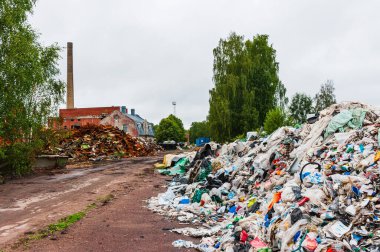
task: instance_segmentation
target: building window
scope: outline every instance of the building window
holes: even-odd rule
[[[73,119],[69,120],[73,122],[75,120]]]
[[[77,121],[81,121],[81,119],[77,119]]]
[[[67,129],[67,126],[64,126],[64,129]]]
[[[114,120],[117,120],[115,121],[119,120],[119,116],[117,115],[115,115],[114,118]]]
[[[126,124],[123,124],[123,130],[124,132],[128,132],[128,128]]]

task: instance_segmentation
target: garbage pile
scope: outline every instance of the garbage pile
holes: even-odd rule
[[[75,130],[68,137],[63,139],[55,150],[58,152],[57,154],[69,156],[74,161],[92,161],[109,160],[121,158],[144,156],[156,154],[157,151],[162,149],[152,141],[136,138],[112,126],[96,125],[87,125]]]
[[[174,241],[172,246],[179,247],[194,248],[200,251],[316,251],[340,252],[345,251],[380,251],[380,110],[358,103],[341,103],[321,111],[318,120],[312,124],[306,124],[298,128],[282,127],[264,139],[252,139],[246,142],[235,142],[225,145],[208,144],[193,157],[189,156],[189,164],[186,168],[186,173],[174,177],[166,192],[150,199],[148,203],[149,208],[158,213],[178,220],[191,226],[171,230],[181,234],[201,238],[199,244],[183,240]]]
[[[154,165],[157,170],[158,168],[158,172],[165,175],[169,175],[171,176],[178,175],[182,175],[186,173],[186,168],[190,163],[189,159],[190,160],[192,160],[196,154],[196,152],[187,152],[189,153],[184,153],[176,155],[177,154],[169,154],[165,155],[162,163],[157,163]]]

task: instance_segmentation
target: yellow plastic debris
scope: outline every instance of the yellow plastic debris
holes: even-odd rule
[[[374,160],[376,163],[379,159],[380,161],[380,151],[377,151],[377,152],[375,156]]]
[[[158,163],[154,164],[154,167],[157,169],[162,169],[166,168],[165,164],[161,163]]]
[[[253,206],[253,204],[258,200],[255,198],[251,199],[250,198],[248,205],[247,206],[248,208],[252,206]]]

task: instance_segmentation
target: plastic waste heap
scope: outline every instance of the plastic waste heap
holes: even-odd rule
[[[350,102],[334,105],[320,112],[318,120],[312,124],[304,124],[301,128],[282,127],[264,139],[251,139],[245,142],[239,141],[224,145],[209,143],[194,155],[188,155],[189,161],[181,173],[175,175],[166,192],[152,198],[148,202],[149,208],[158,213],[187,224],[184,228],[171,230],[184,235],[200,238],[198,243],[184,240],[173,241],[173,246],[178,247],[194,248],[200,251],[326,251],[330,252],[353,251],[380,251],[380,155],[379,142],[380,110],[363,104]]]

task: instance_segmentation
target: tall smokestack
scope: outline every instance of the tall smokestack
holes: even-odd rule
[[[73,73],[73,44],[72,42],[68,42],[67,45],[67,109],[71,109],[74,108],[74,92]]]

